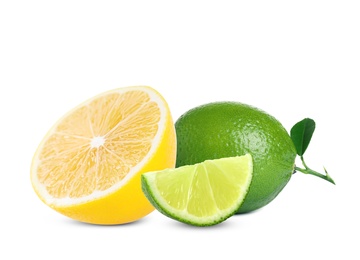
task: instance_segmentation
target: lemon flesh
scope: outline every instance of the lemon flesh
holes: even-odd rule
[[[180,167],[175,169],[168,169],[161,171],[150,172],[142,175],[142,188],[146,196],[156,209],[165,215],[181,222],[197,226],[208,226],[217,224],[225,220],[234,214],[240,207],[247,193],[252,177],[252,158],[250,154],[241,156],[211,160],[207,160],[202,163]]]

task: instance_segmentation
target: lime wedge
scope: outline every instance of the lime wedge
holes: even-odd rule
[[[178,221],[192,225],[199,226],[208,226],[217,224],[225,220],[234,214],[240,207],[246,195],[251,182],[253,169],[251,154],[246,155],[205,161],[194,165],[188,165],[173,169],[167,169],[160,171],[149,172],[142,175],[142,189],[145,195],[154,207],[163,214]]]

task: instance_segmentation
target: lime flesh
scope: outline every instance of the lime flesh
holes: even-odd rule
[[[181,222],[197,226],[208,226],[217,224],[225,220],[237,212],[243,201],[247,193],[252,177],[252,171],[253,167],[251,154],[242,156],[212,160],[207,160],[202,163],[154,172],[146,173],[142,175],[142,186],[143,192],[156,209],[165,215]]]

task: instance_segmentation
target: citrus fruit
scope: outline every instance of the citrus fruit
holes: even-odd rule
[[[239,213],[252,211],[266,205],[276,197],[289,181],[294,170],[296,154],[294,145],[289,135],[280,122],[270,115],[254,107],[238,102],[215,102],[202,105],[192,109],[185,113],[176,121],[175,125],[177,137],[177,154],[176,167],[198,163],[206,160],[227,157],[243,155],[247,153],[251,154],[253,158],[253,179],[247,195],[244,202],[239,210]]]
[[[144,193],[151,202],[159,211],[165,215],[181,222],[197,226],[208,226],[217,224],[225,220],[234,214],[239,208],[247,192],[251,181],[253,168],[251,155],[248,154],[243,156],[209,160],[197,164],[185,166],[174,169],[166,169],[162,171],[149,172],[142,175],[142,186]]]
[[[34,190],[43,202],[60,213],[79,221],[97,224],[120,224],[134,221],[150,213],[155,208],[148,202],[141,189],[141,174],[148,171],[160,170],[165,168],[174,167],[176,155],[176,142],[175,131],[168,105],[162,96],[152,88],[139,86],[115,89],[98,95],[77,106],[60,119],[49,131],[40,144],[33,158],[31,169],[31,180]]]

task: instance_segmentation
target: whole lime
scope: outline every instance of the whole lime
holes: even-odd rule
[[[250,153],[253,158],[253,178],[247,195],[244,202],[237,213],[242,213],[255,210],[264,206],[273,200],[287,184],[291,177],[295,166],[296,149],[288,133],[279,121],[272,116],[257,108],[238,102],[214,102],[193,108],[184,114],[176,121],[175,125],[177,137],[177,154],[176,167],[198,163],[202,162],[206,160],[243,155]]]

